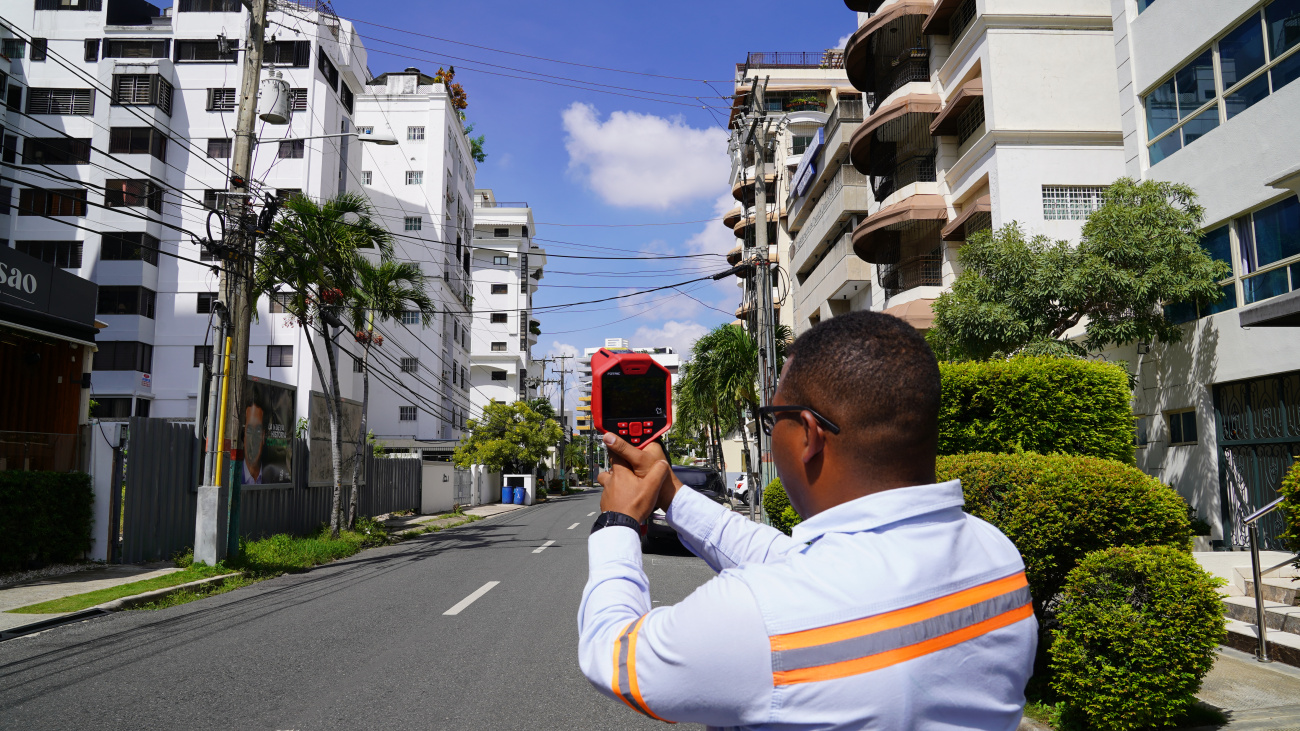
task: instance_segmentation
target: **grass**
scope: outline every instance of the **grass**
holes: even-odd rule
[[[43,614],[75,612],[117,599],[177,585],[230,572],[230,569],[197,565],[167,575],[52,600],[7,611],[12,613],[25,614]]]

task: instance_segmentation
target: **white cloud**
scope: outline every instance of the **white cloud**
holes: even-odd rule
[[[570,171],[578,176],[607,203],[615,206],[647,208],[660,210],[714,196],[727,187],[730,163],[727,151],[727,134],[719,128],[696,129],[687,125],[681,117],[667,118],[634,112],[615,111],[603,122],[594,106],[575,102],[562,113]]]
[[[837,42],[835,48],[844,49],[852,35],[852,32],[841,37]]]
[[[631,339],[632,347],[662,347],[666,346],[674,348],[676,352],[684,356],[689,356],[691,347],[697,339],[708,332],[710,328],[693,321],[680,321],[671,320],[664,322],[660,328],[641,327],[636,330]]]

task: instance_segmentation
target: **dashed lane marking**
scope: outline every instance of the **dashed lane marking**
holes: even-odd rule
[[[541,546],[532,551],[532,553],[537,554],[542,552],[548,547],[554,544],[556,541],[552,540],[548,540]]]
[[[495,581],[489,581],[481,587],[443,613],[446,617],[448,615],[452,616],[457,615],[501,582]]]
[[[575,523],[567,528],[567,530],[573,530],[580,524],[575,522]]]

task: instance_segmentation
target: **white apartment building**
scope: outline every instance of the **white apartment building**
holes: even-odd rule
[[[540,323],[533,314],[533,299],[546,262],[546,251],[533,244],[531,236],[535,229],[531,209],[526,202],[498,201],[491,189],[473,190],[474,230],[469,272],[473,295],[470,365],[471,402],[476,415],[491,401],[509,403],[534,397],[539,390],[537,382],[543,375],[540,364],[534,364],[531,353],[540,333]]]
[[[362,141],[370,134],[394,135],[397,145],[366,144],[352,183],[368,197],[377,214],[394,235],[394,257],[420,265],[438,314],[427,327],[416,312],[408,312],[401,321],[380,324],[385,343],[372,351],[372,366],[385,369],[385,377],[371,379],[368,426],[389,449],[422,449],[444,456],[451,451],[476,411],[471,395],[471,334],[476,326],[470,313],[473,221],[472,200],[476,170],[460,114],[442,83],[414,68],[379,75],[363,87],[356,100],[356,124]]]
[[[681,363],[681,356],[672,347],[632,347],[629,340],[622,338],[605,338],[603,346],[585,348],[577,366],[579,387],[579,401],[575,415],[575,430],[578,435],[594,434],[591,416],[592,376],[591,356],[603,348],[616,352],[633,352],[650,354],[654,360],[669,371],[674,387],[678,380]]]
[[[1077,241],[1085,216],[1098,205],[1100,190],[1124,173],[1119,107],[1113,100],[1111,22],[1108,0],[1071,0],[1033,7],[1009,0],[845,0],[859,15],[859,28],[848,40],[843,59],[848,79],[863,95],[863,122],[824,125],[813,166],[794,193],[787,224],[795,236],[790,259],[798,333],[826,317],[861,309],[889,311],[924,329],[932,323],[931,303],[956,278],[956,253],[971,231],[1017,222],[1030,233]]]
[[[24,166],[5,173],[23,182],[0,192],[11,209],[7,238],[18,248],[99,284],[99,320],[107,324],[98,337],[91,390],[101,416],[194,417],[200,368],[213,346],[208,326],[219,283],[211,256],[196,242],[227,186],[237,89],[241,79],[246,17],[234,0],[183,0],[163,11],[141,0],[3,0],[3,53],[12,60],[4,95],[10,110],[4,133],[3,160]],[[268,38],[267,58],[293,89],[291,123],[261,129],[266,138],[299,138],[349,131],[357,92],[367,77],[365,52],[347,21],[289,2],[272,15],[274,42]],[[260,143],[255,152],[253,187],[266,195],[302,194],[318,198],[336,195],[360,160],[358,145],[336,138]],[[284,326],[274,303],[262,300],[252,329],[249,375],[297,386],[297,414],[308,414],[310,389],[320,390],[301,329]]]
[[[1228,549],[1242,549],[1248,544],[1242,518],[1276,498],[1278,483],[1300,449],[1300,346],[1291,330],[1257,326],[1261,316],[1294,314],[1300,296],[1300,146],[1300,4],[1294,0],[1112,0],[1114,50],[1123,118],[1125,173],[1133,177],[1186,183],[1196,191],[1205,210],[1203,246],[1233,267],[1220,302],[1171,304],[1166,315],[1185,321],[1183,341],[1174,345],[1142,344],[1105,352],[1106,358],[1126,363],[1139,380],[1133,403],[1138,419],[1138,465],[1177,489],[1213,528],[1212,538]],[[1271,547],[1282,524],[1276,513],[1261,519],[1261,535]]]

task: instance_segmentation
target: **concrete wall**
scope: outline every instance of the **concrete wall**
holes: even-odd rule
[[[453,464],[449,462],[427,462],[422,465],[422,483],[420,507],[420,514],[433,514],[451,510],[455,503],[455,469]]]

